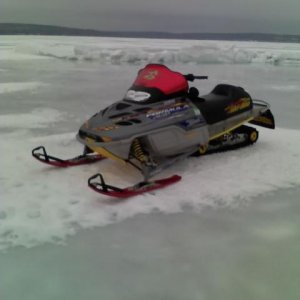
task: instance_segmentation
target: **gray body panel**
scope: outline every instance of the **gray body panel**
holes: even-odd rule
[[[157,160],[164,160],[165,158],[195,151],[202,145],[208,144],[211,139],[258,116],[268,109],[269,105],[265,102],[260,100],[253,100],[253,105],[250,109],[234,115],[214,124],[207,124],[205,119],[200,110],[190,99],[178,99],[169,100],[150,104],[143,104],[125,101],[120,101],[110,106],[104,111],[99,112],[80,128],[80,132],[83,132],[93,140],[93,145],[103,148],[124,160],[128,160],[131,144],[134,139],[140,138],[148,152]],[[76,138],[82,143],[89,146],[89,142],[79,133]],[[101,137],[105,140],[109,139],[111,141],[97,141],[96,136]],[[125,105],[121,110],[117,108],[120,103]]]

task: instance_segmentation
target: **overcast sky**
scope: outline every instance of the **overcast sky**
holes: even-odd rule
[[[103,30],[121,30],[185,32],[254,32],[300,34],[300,0],[0,0],[0,23],[8,22],[56,25]]]

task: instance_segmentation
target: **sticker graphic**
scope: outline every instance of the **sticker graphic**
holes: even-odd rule
[[[154,119],[160,119],[167,118],[173,115],[184,111],[188,109],[189,109],[189,105],[188,105],[185,103],[177,103],[171,106],[166,106],[161,108],[150,110],[146,115],[147,118]]]
[[[250,106],[251,103],[250,98],[241,98],[236,101],[232,103],[225,108],[225,111],[229,114],[235,113],[236,112],[240,110],[242,110]]]
[[[147,80],[153,80],[157,77],[158,73],[158,70],[150,70],[143,78]]]
[[[126,101],[127,100],[140,101],[144,101],[150,98],[151,96],[150,94],[145,92],[132,90],[128,90],[125,96]]]
[[[106,131],[110,131],[118,129],[120,126],[113,124],[111,125],[100,127],[93,128],[94,131],[99,131],[97,132]]]

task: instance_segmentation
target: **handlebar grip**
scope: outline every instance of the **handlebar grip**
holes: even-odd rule
[[[208,76],[194,76],[194,79],[198,79],[203,80],[208,79]]]
[[[196,76],[192,74],[186,74],[188,75],[184,75],[185,79],[188,81],[194,81],[196,79],[200,80],[207,79],[208,79],[208,76]]]

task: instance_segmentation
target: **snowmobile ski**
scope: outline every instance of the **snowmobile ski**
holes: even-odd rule
[[[86,150],[82,155],[77,156],[73,158],[67,159],[62,159],[49,155],[46,150],[44,146],[40,146],[35,148],[32,150],[32,156],[38,160],[39,161],[52,166],[65,168],[68,167],[81,165],[93,163],[104,159],[106,157],[104,157],[99,154],[88,154]]]
[[[89,178],[88,183],[89,187],[98,193],[103,194],[107,196],[118,198],[126,198],[136,196],[144,193],[163,188],[176,183],[181,180],[181,176],[177,175],[174,175],[170,177],[152,181],[143,181],[138,183],[133,186],[122,188],[106,184],[102,175],[99,173]]]

